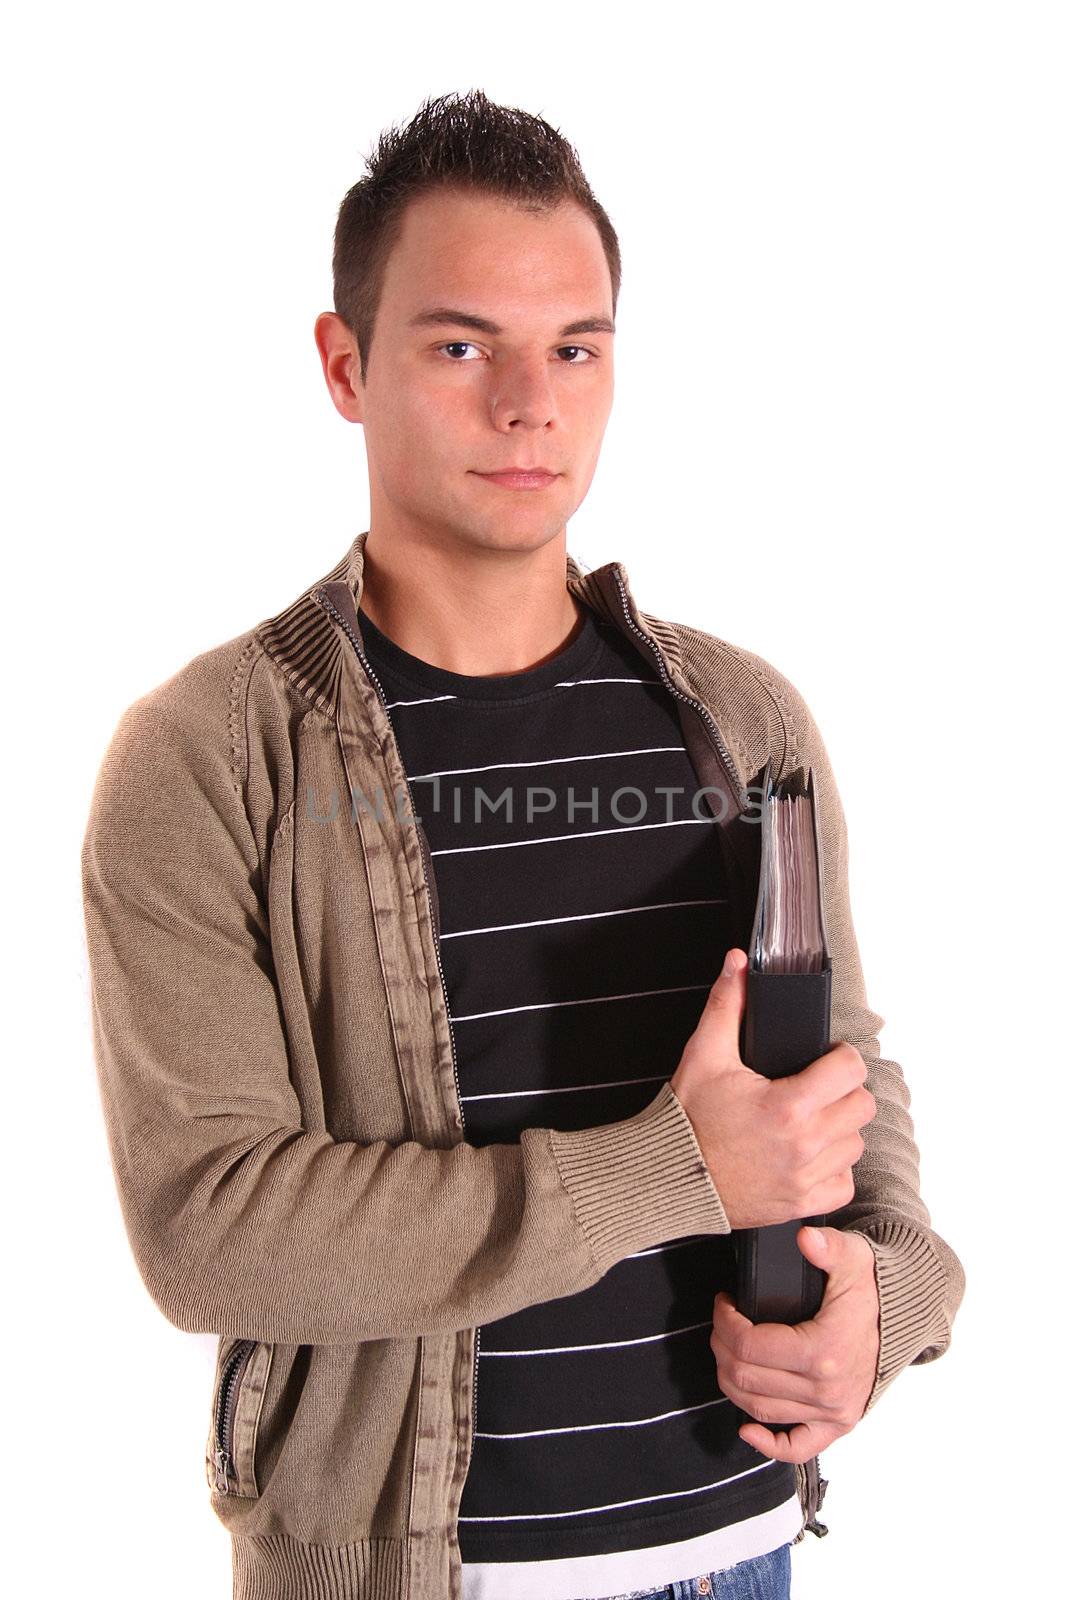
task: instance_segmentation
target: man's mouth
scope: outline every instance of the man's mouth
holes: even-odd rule
[[[513,489],[533,489],[542,488],[554,482],[559,474],[538,467],[506,469],[498,472],[484,473],[478,472],[474,474],[484,480],[502,487]]]

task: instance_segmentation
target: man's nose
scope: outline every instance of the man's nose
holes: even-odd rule
[[[557,405],[554,388],[541,357],[509,362],[500,372],[490,401],[492,424],[503,432],[518,423],[541,429],[557,420]]]

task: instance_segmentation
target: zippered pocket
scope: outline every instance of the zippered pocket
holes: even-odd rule
[[[212,1419],[206,1454],[207,1477],[212,1490],[220,1494],[256,1498],[259,1492],[255,1474],[256,1441],[268,1376],[274,1352],[273,1344],[241,1338],[222,1342],[212,1401]]]

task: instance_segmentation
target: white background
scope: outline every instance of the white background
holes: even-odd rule
[[[362,432],[332,410],[311,335],[315,314],[331,307],[330,259],[335,211],[382,127],[407,120],[426,96],[471,88],[545,116],[572,141],[623,243],[615,406],[593,488],[569,527],[568,546],[587,565],[622,559],[641,607],[758,650],[795,682],[822,727],[850,823],[854,915],[872,1004],[912,1089],[926,1204],[965,1265],[969,1284],[947,1357],[904,1372],[868,1418],[824,1455],[829,1535],[794,1550],[795,1597],[1041,1594],[1057,1560],[1063,1473],[1057,1305],[1062,1273],[1062,845],[1061,547],[1065,529],[1064,9],[1052,4],[852,4],[449,7],[40,5],[10,26],[3,70],[6,597],[6,1006],[8,1286],[4,1398],[8,1573],[27,1563],[18,1593],[137,1599],[229,1594],[229,1538],[210,1510],[201,1463],[216,1342],[173,1329],[151,1303],[131,1261],[110,1173],[91,1050],[77,859],[94,776],[121,710],[190,659],[278,610],[335,563],[369,519]]]

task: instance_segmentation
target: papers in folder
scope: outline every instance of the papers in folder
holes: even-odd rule
[[[750,962],[754,970],[777,973],[806,973],[823,971],[827,954],[822,914],[820,876],[814,806],[813,781],[811,777],[803,790],[796,783],[775,789],[768,783],[763,796],[761,887]]]

